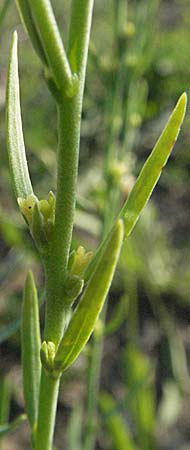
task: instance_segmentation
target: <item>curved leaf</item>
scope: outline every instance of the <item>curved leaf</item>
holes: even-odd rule
[[[82,296],[80,301],[72,317],[66,332],[60,344],[54,361],[55,369],[62,371],[69,367],[82,350],[93,331],[97,319],[102,309],[103,305],[111,284],[118,260],[123,240],[123,220],[118,220],[102,253],[101,254],[96,267]]]
[[[14,32],[12,40],[10,52],[8,73],[7,86],[7,112],[6,110],[7,118],[7,142],[9,161],[11,176],[15,193],[17,198],[20,197],[24,198],[33,193],[32,187],[28,170],[22,127],[22,123],[20,105],[19,80],[18,75],[17,41],[17,33]]]
[[[31,427],[33,427],[37,419],[39,390],[41,370],[40,351],[41,344],[40,339],[39,317],[37,293],[32,272],[29,272],[27,276],[24,291],[23,305],[22,322],[21,332],[22,334],[22,356],[23,378],[25,404],[26,410]]]
[[[177,139],[185,114],[187,99],[186,93],[183,93],[178,101],[176,106],[168,121],[166,126],[151,153],[149,157],[146,161],[126,202],[120,213],[120,217],[124,219],[125,233],[125,237],[129,236],[139,217],[141,212],[147,203],[156,184],[167,161]]]
[[[179,99],[176,106],[167,123],[161,135],[147,160],[144,165],[133,187],[125,204],[120,212],[118,217],[122,218],[124,222],[124,232],[125,238],[129,236],[139,218],[141,213],[148,201],[166,163],[176,141],[185,115],[187,100],[186,93],[183,93]],[[93,271],[99,256],[107,244],[111,230],[103,241],[86,269],[84,278],[87,282]]]

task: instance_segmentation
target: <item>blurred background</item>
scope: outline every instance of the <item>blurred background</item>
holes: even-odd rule
[[[105,326],[103,319],[99,320],[93,337],[78,360],[63,376],[59,401],[55,443],[58,450],[190,450],[190,382],[189,365],[190,343],[190,303],[189,299],[190,277],[190,185],[189,181],[190,161],[189,112],[186,118],[175,148],[152,197],[132,235],[124,246],[108,302]],[[78,190],[73,246],[82,245],[91,250],[96,248],[102,235],[126,198],[143,164],[155,143],[181,93],[190,91],[190,13],[188,0],[96,0],[89,56],[83,113]],[[31,238],[19,213],[11,186],[5,140],[5,97],[7,64],[11,35],[16,28],[19,35],[19,66],[23,124],[28,160],[35,193],[40,198],[45,198],[50,190],[56,191],[56,151],[57,141],[55,104],[44,81],[41,65],[22,26],[13,0],[0,0],[0,232],[0,425],[13,420],[24,411],[23,398],[19,331],[23,288],[27,270],[32,267],[38,285],[42,328],[44,314],[43,271]],[[5,450],[30,449],[29,432],[26,422],[8,436],[0,435],[0,449]],[[65,43],[67,35],[70,2],[54,1],[52,3]],[[101,371],[99,369],[102,352],[103,356]]]

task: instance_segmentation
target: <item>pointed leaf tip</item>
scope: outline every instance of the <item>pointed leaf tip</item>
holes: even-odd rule
[[[168,159],[177,139],[185,115],[187,100],[187,96],[184,92],[179,99],[165,127],[151,153],[144,165],[129,195],[127,200],[120,213],[120,217],[123,217],[125,225],[125,237],[129,236],[137,221],[143,209],[148,201],[157,182]]]
[[[35,283],[32,271],[30,269],[27,274],[25,282],[25,287],[27,291],[28,288],[32,288],[32,290],[36,290]]]
[[[186,111],[188,97],[187,99],[187,94],[185,91],[180,97],[176,105],[175,109],[177,109],[181,111],[181,121],[183,121]],[[180,117],[179,118],[180,120]]]
[[[16,30],[13,32],[12,39],[12,47],[14,45],[18,46],[18,34]]]

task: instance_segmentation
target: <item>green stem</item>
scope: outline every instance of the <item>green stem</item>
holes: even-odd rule
[[[52,445],[54,429],[55,418],[56,414],[58,393],[59,387],[59,380],[52,379],[47,375],[43,368],[42,372],[39,401],[39,405],[43,405],[43,408],[39,408],[38,426],[35,444],[35,450],[52,450]]]
[[[39,57],[44,65],[48,67],[48,64],[46,56],[44,52],[43,47],[41,43],[40,38],[33,19],[30,6],[28,0],[16,0],[16,4],[22,21],[24,26],[26,29],[29,35],[34,48]]]
[[[29,0],[31,11],[34,18],[35,23],[38,30],[43,47],[50,66],[54,75],[56,82],[60,89],[64,91],[64,92],[72,86],[72,74],[64,47],[55,18],[52,8],[50,0]]]
[[[93,0],[73,0],[69,38],[69,47],[72,57],[72,62],[77,68],[77,73],[79,80],[79,88],[77,94],[71,98],[66,95],[64,89],[61,89],[62,96],[58,105],[58,157],[57,189],[54,233],[48,255],[45,262],[46,284],[46,306],[45,329],[44,337],[46,341],[53,341],[57,347],[63,334],[68,318],[69,311],[64,304],[63,291],[63,286],[67,271],[67,266],[72,236],[76,196],[76,186],[78,167],[78,162],[81,116],[82,105],[87,58],[93,6]],[[59,381],[51,379],[43,369],[41,380],[38,420],[35,442],[35,450],[52,450],[53,435],[56,411]],[[49,12],[46,8],[49,3],[44,0],[30,0],[32,10],[35,11],[35,15],[39,12],[38,23],[39,30],[43,42],[47,43],[48,48],[49,43],[43,39],[47,37],[44,30],[40,29],[44,26],[48,31],[49,24],[47,15],[42,15]],[[54,66],[54,73],[59,72],[59,67]],[[64,56],[58,51],[59,60]],[[76,43],[73,51],[73,45],[74,35]]]

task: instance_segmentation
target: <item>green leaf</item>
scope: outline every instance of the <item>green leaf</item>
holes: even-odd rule
[[[24,197],[24,198],[33,193],[32,187],[28,170],[22,127],[22,123],[20,105],[19,80],[18,75],[17,41],[17,33],[14,32],[11,45],[9,61],[7,85],[7,112],[6,110],[7,118],[7,142],[9,161],[11,176],[16,197]]]
[[[16,0],[16,4],[22,21],[25,28],[28,33],[32,43],[35,50],[44,65],[45,64],[48,68],[48,64],[46,56],[41,43],[40,38],[33,19],[28,1],[26,0]]]
[[[184,118],[187,101],[186,93],[183,93],[178,101],[176,106],[167,123],[167,124],[149,157],[145,163],[125,204],[120,213],[120,217],[124,220],[125,233],[125,237],[129,236],[139,217],[143,209],[148,201],[155,186],[167,161],[179,134],[180,128]]]
[[[72,364],[82,350],[93,331],[97,319],[102,309],[103,305],[111,284],[118,260],[123,239],[123,220],[118,220],[112,232],[106,245],[101,254],[94,271],[90,279],[78,305],[75,310],[65,334],[58,348],[54,363],[56,369],[63,371]]]
[[[22,336],[22,356],[23,378],[25,404],[26,410],[31,427],[33,428],[37,420],[39,390],[41,370],[40,351],[41,344],[40,339],[40,333],[39,318],[37,292],[32,272],[29,272],[27,276],[24,290],[22,320],[21,332]]]
[[[113,450],[138,450],[134,442],[130,431],[127,425],[127,423],[122,416],[120,412],[117,407],[117,405],[109,393],[104,392],[100,394],[100,399],[99,401],[101,410],[104,416],[107,428],[112,439],[113,443]]]
[[[186,93],[183,93],[179,99],[176,106],[167,123],[160,137],[152,151],[149,157],[146,161],[131,191],[127,200],[118,216],[124,220],[124,232],[125,238],[129,236],[139,218],[141,213],[148,201],[166,163],[176,141],[185,115],[187,100]],[[92,274],[98,258],[106,245],[109,238],[110,231],[103,241],[86,269],[84,278],[86,282]]]
[[[24,414],[22,414],[10,423],[4,424],[5,425],[0,425],[0,438],[1,438],[13,431],[17,428],[26,420],[27,416]]]

